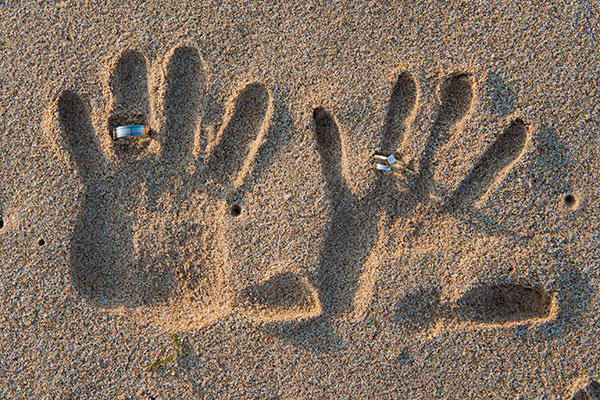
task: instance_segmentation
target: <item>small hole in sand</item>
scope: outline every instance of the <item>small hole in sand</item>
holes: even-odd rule
[[[241,213],[241,207],[238,205],[233,205],[231,208],[231,215],[235,217],[239,216]]]
[[[39,239],[37,243],[39,247],[40,246],[44,246],[46,243],[44,239]]]
[[[564,196],[564,202],[565,206],[572,209],[576,206],[576,201],[577,203],[575,196],[572,194],[568,194]]]
[[[1,230],[4,226],[4,222],[2,217],[0,217],[0,228]]]

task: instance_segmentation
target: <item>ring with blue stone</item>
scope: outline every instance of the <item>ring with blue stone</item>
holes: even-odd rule
[[[127,137],[148,135],[150,131],[150,127],[145,125],[130,125],[128,126],[120,126],[114,129],[113,133],[113,137],[115,140]]]

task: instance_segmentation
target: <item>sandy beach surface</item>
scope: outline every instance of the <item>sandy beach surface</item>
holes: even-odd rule
[[[7,1],[0,4],[0,399],[600,399],[600,205],[598,188],[600,165],[600,7],[597,2],[456,2],[431,0],[420,2],[166,2]],[[118,125],[147,125],[148,135],[114,140],[111,133]],[[147,368],[173,354],[168,362]]]

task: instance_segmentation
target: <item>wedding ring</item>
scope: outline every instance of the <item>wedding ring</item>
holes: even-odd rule
[[[376,168],[377,170],[386,171],[401,171],[398,169],[396,169],[386,165],[380,164],[376,164]]]
[[[121,126],[114,129],[113,134],[114,140],[132,136],[142,136],[148,134],[150,130],[149,126],[141,125],[131,125],[127,126]]]
[[[376,161],[375,166],[377,170],[388,172],[394,172],[415,173],[404,162],[397,159],[393,153],[388,156],[381,154],[376,153],[372,156]]]
[[[394,164],[398,161],[394,155],[392,153],[390,156],[386,156],[379,154],[375,154],[374,157],[376,159],[382,160],[386,161],[389,165],[393,165]]]

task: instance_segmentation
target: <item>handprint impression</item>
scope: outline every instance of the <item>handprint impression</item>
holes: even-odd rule
[[[418,217],[426,210],[434,213],[445,212],[455,213],[467,211],[490,191],[522,153],[527,141],[527,126],[521,119],[515,118],[487,150],[459,187],[440,204],[429,195],[436,189],[433,180],[438,151],[457,134],[457,127],[471,107],[472,91],[470,74],[457,74],[449,77],[441,84],[439,113],[418,159],[407,161],[409,166],[417,165],[417,170],[402,177],[380,174],[364,198],[357,198],[348,190],[342,160],[342,145],[338,128],[334,118],[324,109],[318,108],[314,110],[315,132],[335,216],[332,220],[331,234],[324,251],[317,285],[323,306],[323,313],[335,316],[344,311],[353,311],[354,317],[362,315],[370,298],[372,292],[375,273],[369,253],[386,252],[387,228],[399,218]],[[542,288],[505,283],[484,283],[479,287],[472,288],[454,305],[437,306],[426,312],[434,316],[444,312],[471,321],[497,323],[545,318],[550,314],[552,296]],[[397,159],[402,159],[402,146],[408,118],[414,107],[417,89],[414,81],[408,73],[402,73],[393,87],[387,117],[380,143],[381,154],[396,154]],[[437,290],[422,288],[406,297],[407,313],[416,308],[431,309],[414,304],[420,302],[427,303],[439,301]],[[433,293],[434,300],[421,297],[421,293]],[[383,211],[377,223],[376,209]],[[378,236],[378,245],[372,237]]]
[[[93,304],[109,308],[123,306],[142,309],[150,315],[180,327],[204,325],[229,311],[232,295],[220,226],[233,217],[229,200],[234,192],[239,200],[246,177],[250,174],[269,122],[271,102],[270,94],[263,85],[254,83],[246,86],[230,105],[223,127],[217,134],[214,143],[208,143],[198,122],[204,105],[204,70],[199,52],[193,47],[179,47],[172,52],[168,60],[163,101],[155,112],[160,118],[152,119],[147,85],[145,57],[134,51],[124,52],[116,65],[110,81],[113,100],[107,130],[95,134],[86,105],[73,91],[64,91],[56,104],[64,146],[77,170],[84,187],[80,200],[80,210],[72,238],[70,262],[73,283],[77,290]],[[147,137],[114,141],[108,137],[115,126],[147,123],[160,120]],[[210,153],[202,158],[205,149]]]

